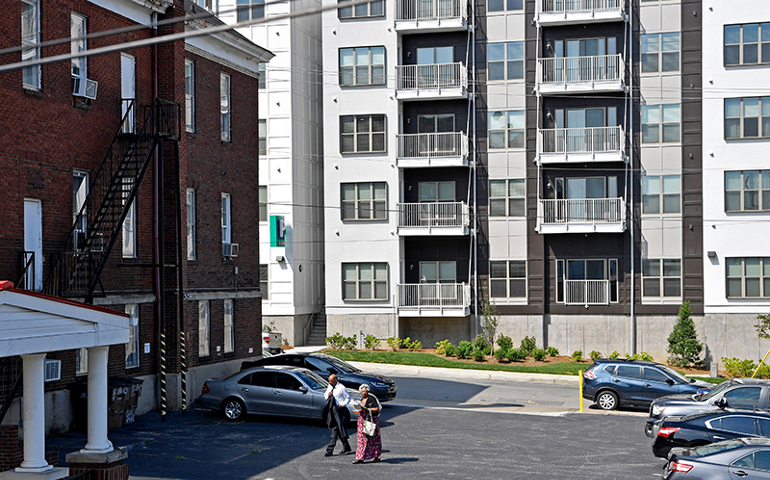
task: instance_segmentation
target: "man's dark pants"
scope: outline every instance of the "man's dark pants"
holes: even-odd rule
[[[342,423],[338,428],[336,420],[336,416],[333,416],[335,419],[330,427],[330,442],[327,446],[326,452],[329,454],[333,453],[335,447],[338,439],[341,441],[344,451],[350,451],[351,449],[348,439],[347,431],[345,426],[349,420],[349,413],[347,408],[340,408],[338,411],[340,419]],[[344,431],[344,436],[340,434]]]

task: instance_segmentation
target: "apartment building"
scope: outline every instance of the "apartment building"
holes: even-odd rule
[[[236,30],[255,43],[269,49],[276,56],[267,64],[262,64],[259,88],[260,183],[259,188],[260,254],[260,280],[262,287],[263,324],[273,327],[282,334],[285,343],[295,346],[306,344],[316,322],[318,331],[323,329],[324,280],[323,259],[323,169],[321,30],[321,16],[317,14],[284,18],[276,18],[320,6],[320,1],[307,0],[278,2],[219,0],[216,10],[220,19],[229,24],[241,21],[271,19],[268,23],[260,23]],[[275,233],[277,217],[282,217],[285,233],[284,245],[271,244],[271,217]]]
[[[198,31],[223,23],[190,1],[77,0],[70,3],[18,0],[2,14],[2,49],[22,46],[23,50],[3,55],[4,64],[122,44],[122,51],[29,67],[2,74],[3,126],[0,136],[0,159],[6,207],[0,214],[0,273],[18,287],[127,313],[130,318],[130,342],[109,350],[109,376],[131,376],[144,381],[138,414],[157,408],[179,409],[196,398],[205,379],[239,370],[240,360],[261,354],[261,305],[259,275],[258,212],[258,88],[259,66],[273,55],[237,33],[224,31],[146,47],[130,42],[175,33]],[[48,430],[68,430],[73,417],[69,386],[85,378],[89,364],[85,350],[63,350],[47,354]],[[19,357],[3,358],[0,374],[0,405],[14,403],[14,383],[21,373]],[[2,423],[19,423],[19,409],[11,407]],[[179,18],[153,30],[154,21]],[[116,35],[95,35],[115,29],[128,29]],[[65,40],[46,47],[39,44],[59,39]],[[161,395],[160,382],[165,382],[165,393]]]
[[[701,148],[701,1],[675,0],[488,0],[469,3],[459,0],[376,2],[324,13],[324,100],[327,308],[329,333],[412,336],[427,345],[446,338],[456,343],[478,333],[481,302],[493,302],[501,316],[499,331],[517,340],[527,335],[570,354],[574,350],[629,353],[643,350],[665,359],[666,339],[682,301],[689,300],[696,316],[703,316]]]

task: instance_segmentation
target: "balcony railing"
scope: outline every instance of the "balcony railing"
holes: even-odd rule
[[[400,166],[424,167],[429,166],[467,166],[468,150],[468,136],[462,132],[443,133],[397,134],[398,144],[398,152],[397,161]]]
[[[427,283],[423,284],[398,284],[399,298],[399,314],[405,316],[468,316],[471,297],[470,286],[463,283],[456,283],[440,284]]]
[[[603,232],[621,232],[625,230],[626,216],[624,198],[591,198],[589,199],[540,199],[538,213],[538,230],[542,233],[580,233]]]
[[[395,26],[398,31],[407,30],[442,31],[463,30],[468,28],[468,5],[467,0],[396,0],[397,8]]]
[[[399,234],[404,235],[464,235],[469,233],[469,207],[463,202],[441,202],[425,203],[399,203]]]
[[[604,305],[609,304],[609,280],[565,280],[565,304],[592,305]]]
[[[468,71],[462,62],[420,65],[397,65],[397,95],[400,99],[455,98],[467,97],[468,77]]]
[[[624,81],[625,65],[621,54],[609,55],[573,57],[538,58],[538,88],[543,94],[594,91],[618,91],[624,89]]]
[[[555,163],[566,162],[570,160],[570,154],[574,157],[571,161],[601,160],[608,161],[621,161],[625,152],[625,135],[621,126],[613,126],[605,127],[546,129],[539,129],[539,151],[541,161]]]
[[[538,6],[537,19],[540,24],[551,24],[586,23],[616,21],[624,20],[624,8],[625,0],[538,0]]]

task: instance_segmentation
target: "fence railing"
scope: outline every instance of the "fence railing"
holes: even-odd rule
[[[468,84],[468,72],[464,65],[460,62],[443,64],[413,65],[397,65],[398,90],[412,90],[429,89],[452,88],[467,88]]]
[[[625,151],[625,139],[624,132],[621,126],[613,126],[611,127],[571,128],[549,129],[539,129],[540,147],[540,153],[589,153]]]
[[[622,223],[625,218],[625,203],[622,198],[592,198],[590,199],[541,199],[542,211],[542,224],[551,225],[560,225],[594,223]]]
[[[463,283],[440,284],[427,283],[423,284],[398,284],[399,296],[399,305],[402,307],[468,307],[470,304],[470,286]]]
[[[398,158],[424,158],[441,157],[460,156],[464,157],[468,155],[468,137],[462,132],[451,132],[447,133],[432,133],[410,134],[401,134],[397,135],[398,143]]]
[[[594,305],[609,304],[609,280],[565,280],[565,304]]]
[[[413,21],[414,20],[434,20],[454,18],[465,18],[467,15],[467,1],[463,0],[397,0],[397,10],[396,21],[403,20]]]
[[[37,285],[37,281],[43,278],[37,278],[35,252],[33,251],[20,251],[22,273],[17,283],[16,284],[17,288],[22,288],[28,290],[39,290],[41,286]]]
[[[398,203],[399,215],[399,227],[467,227],[469,224],[469,210],[467,205],[463,202],[438,202],[434,203]]]
[[[540,72],[539,82],[544,84],[553,83],[578,83],[604,81],[618,81],[623,79],[625,65],[621,54],[609,55],[574,57],[565,57],[543,58],[538,59]]]
[[[625,0],[539,0],[540,12],[545,13],[584,13],[600,11],[622,11]]]

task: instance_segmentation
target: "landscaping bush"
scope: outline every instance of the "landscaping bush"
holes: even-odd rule
[[[381,343],[380,339],[373,335],[370,334],[365,337],[364,341],[365,347],[368,350],[372,351],[376,349],[379,349]]]
[[[642,352],[638,354],[637,354],[639,358],[638,357],[639,360],[648,361],[654,361],[654,359],[651,354],[650,354],[647,352]]]
[[[767,379],[770,379],[770,366],[763,364],[756,373],[755,378]]]
[[[398,351],[400,347],[402,344],[402,340],[398,337],[390,337],[386,339],[386,342],[390,348],[394,351]]]
[[[754,361],[749,359],[741,360],[736,357],[728,358],[722,356],[722,361],[726,372],[731,378],[750,377],[756,368]]]
[[[618,359],[620,356],[619,352],[616,350],[610,354],[608,358],[611,359]]]
[[[505,350],[501,348],[498,348],[495,352],[495,357],[499,363],[507,363],[508,361],[508,350]]]
[[[498,337],[497,343],[500,350],[502,350],[506,351],[513,347],[513,342],[511,338],[507,336],[503,335],[502,335]]]
[[[532,350],[531,354],[533,358],[537,361],[544,361],[546,357],[546,350],[545,350],[541,348],[536,348]]]
[[[486,355],[484,349],[476,348],[473,352],[473,359],[478,362],[486,361],[485,360]]]
[[[582,361],[583,357],[583,351],[581,350],[578,350],[574,351],[570,358],[570,360],[574,362],[578,362]]]
[[[507,355],[508,360],[513,362],[514,361],[520,361],[525,359],[527,355],[519,348],[512,348],[508,350]]]
[[[590,359],[595,360],[602,357],[600,356],[602,356],[600,352],[594,350],[589,353],[589,358],[592,358]]]
[[[417,350],[422,348],[422,346],[421,341],[417,340],[412,341],[410,337],[406,337],[403,341],[403,346],[409,350],[411,352],[413,352]]]
[[[461,341],[458,345],[455,353],[456,353],[457,358],[461,359],[465,359],[470,358],[474,349],[472,343],[468,341]]]
[[[355,335],[348,337],[343,337],[343,343],[342,348],[346,350],[352,350],[356,349],[357,345],[357,339]]]
[[[335,334],[326,338],[326,343],[333,349],[343,349],[345,345],[346,337],[342,336],[338,331]]]
[[[669,363],[676,366],[684,367],[694,365],[699,365],[701,362],[700,355],[704,345],[698,341],[694,323],[690,315],[690,305],[689,301],[684,301],[680,308],[677,321],[668,339],[668,343]]]
[[[559,354],[559,350],[556,348],[552,346],[549,346],[547,350],[546,350],[548,355],[552,357],[558,356]]]
[[[449,339],[445,339],[436,343],[435,346],[436,348],[435,353],[439,355],[446,355],[446,350],[447,346],[451,346],[452,344],[447,340]]]
[[[532,351],[536,348],[536,340],[534,336],[531,337],[525,336],[521,342],[520,348],[525,354],[527,356],[531,355]]]
[[[486,338],[482,335],[478,335],[473,341],[473,346],[474,350],[479,350],[483,351],[487,349],[489,347],[489,343],[488,343]]]
[[[457,348],[453,345],[451,343],[445,347],[445,355],[448,357],[455,356]]]

